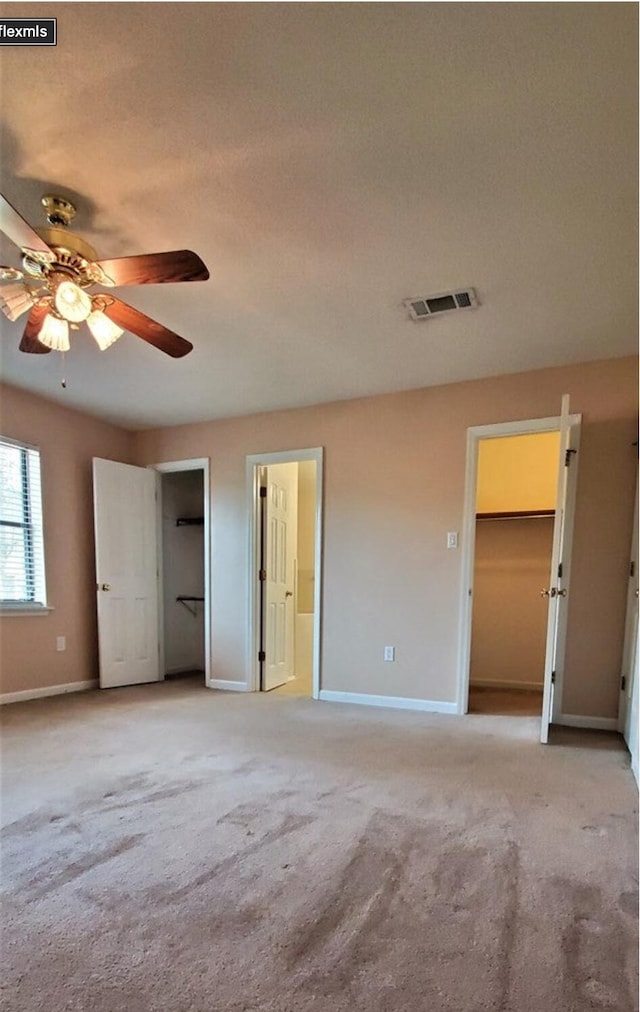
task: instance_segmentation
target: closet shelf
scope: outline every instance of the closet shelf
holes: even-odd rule
[[[182,604],[195,618],[197,614],[197,610],[191,606],[191,602],[204,602],[206,598],[197,596],[188,596],[182,595],[176,597],[176,602]]]
[[[204,517],[178,517],[176,520],[176,527],[185,526],[204,525]]]
[[[486,512],[476,514],[476,520],[480,521],[489,520],[501,520],[518,519],[555,517],[555,510],[549,510],[515,511]]]

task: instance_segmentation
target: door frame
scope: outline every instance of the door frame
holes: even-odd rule
[[[479,444],[481,440],[486,439],[560,431],[561,416],[552,416],[547,418],[529,419],[469,427],[467,432],[466,466],[462,537],[460,621],[458,653],[458,666],[456,712],[462,716],[468,712],[473,602],[473,585],[475,557],[475,533]],[[564,565],[566,574],[570,572],[574,511],[574,501],[568,502],[565,517],[566,529]],[[564,670],[560,670],[554,689],[553,717],[559,717],[562,711],[563,680]],[[578,414],[570,414],[569,421],[570,425],[578,424],[582,417]]]
[[[260,589],[258,575],[260,564],[260,496],[260,468],[275,464],[315,461],[316,469],[315,536],[314,555],[314,612],[313,637],[312,698],[318,699],[321,685],[321,622],[323,562],[323,447],[246,455],[246,480],[249,536],[247,577],[248,616],[246,654],[246,681],[248,691],[260,691],[259,635],[260,617]]]
[[[205,684],[207,688],[213,688],[212,678],[211,631],[211,606],[212,602],[211,589],[211,533],[210,528],[211,506],[210,471],[210,458],[204,457],[158,463],[148,466],[157,472],[156,484],[157,490],[158,589],[159,615],[158,637],[160,663],[163,680],[165,676],[163,559],[162,542],[162,474],[198,470],[203,470],[203,480],[204,502],[203,506],[204,526],[204,624]]]
[[[628,579],[621,675],[620,682],[618,713],[618,729],[629,746],[629,720],[634,679],[637,668],[638,636],[638,607],[637,598],[639,574],[638,569],[638,517],[639,475],[636,481],[632,538],[629,555]],[[626,678],[626,686],[622,688],[622,677]],[[631,569],[633,564],[633,574]]]

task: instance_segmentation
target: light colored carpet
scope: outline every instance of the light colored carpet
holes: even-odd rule
[[[563,730],[546,749],[536,743],[537,719],[432,715],[323,703],[272,694],[222,694],[180,680],[163,684],[62,697],[5,707],[3,788],[4,1002],[12,1012],[348,1012],[537,1012],[634,1011],[637,1007],[637,792],[617,736]]]

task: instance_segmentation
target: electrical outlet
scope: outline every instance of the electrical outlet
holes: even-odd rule
[[[56,640],[56,651],[61,652],[66,650],[66,636],[58,636]]]
[[[384,662],[390,662],[395,661],[395,647],[390,645],[384,646]]]
[[[458,532],[447,532],[447,549],[456,549],[458,546]]]

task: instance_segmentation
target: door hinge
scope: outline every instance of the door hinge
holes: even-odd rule
[[[621,681],[621,691],[624,692],[626,688],[626,676],[622,676]]]
[[[565,450],[565,468],[570,466],[571,455],[578,452],[574,449],[570,449]]]
[[[260,569],[258,574],[258,578],[260,582],[262,582],[266,580],[267,574],[265,569]]]
[[[558,579],[562,579],[563,570],[563,566],[561,562],[558,567]]]
[[[635,561],[631,561],[630,566],[630,576],[632,579],[635,575]]]
[[[556,672],[554,671],[552,671],[551,676],[551,684],[554,685],[555,685],[556,679]]]
[[[267,487],[265,486],[260,486],[259,493],[260,498],[266,498],[267,494]]]
[[[258,654],[258,661],[263,663],[266,659],[266,655],[265,651],[261,650]]]

